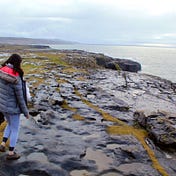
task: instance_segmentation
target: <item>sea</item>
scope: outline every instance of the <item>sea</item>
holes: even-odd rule
[[[114,58],[129,59],[139,62],[142,66],[142,68],[141,72],[144,73],[160,77],[171,81],[175,83],[176,83],[176,48],[166,47],[157,47],[151,46],[153,47],[145,46],[125,46],[105,45],[99,45],[79,44],[69,44],[65,45],[50,45],[51,48],[58,49],[73,49],[84,50],[90,52],[98,53],[102,53],[105,55],[110,56]]]

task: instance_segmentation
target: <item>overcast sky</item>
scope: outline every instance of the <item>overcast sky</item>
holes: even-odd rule
[[[99,44],[148,44],[152,43],[157,44],[176,44],[176,0],[0,0],[0,37],[17,37],[40,38],[54,38],[72,41]]]

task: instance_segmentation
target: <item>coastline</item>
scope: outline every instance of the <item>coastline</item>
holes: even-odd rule
[[[176,129],[172,127],[176,125],[174,120],[176,112],[175,106],[176,98],[176,87],[170,81],[144,74],[119,70],[106,69],[96,64],[95,58],[110,58],[102,54],[90,53],[80,50],[52,50],[28,48],[24,49],[16,47],[7,50],[11,52],[15,51],[23,55],[23,67],[25,71],[25,78],[28,82],[32,97],[32,101],[29,107],[31,117],[29,121],[21,117],[22,123],[17,150],[22,156],[20,160],[8,164],[5,159],[5,154],[0,153],[1,164],[0,175],[19,176],[20,174],[27,175],[41,175],[54,176],[58,175],[67,176],[87,175],[89,176],[120,175],[120,176],[133,174],[135,176],[143,175],[168,176],[175,176],[175,169],[176,154],[175,147],[176,144],[174,136]]]
[[[115,58],[129,59],[141,63],[142,67],[142,73],[150,74],[156,76],[162,77],[173,82],[176,82],[176,80],[175,76],[176,72],[174,66],[176,63],[176,59],[175,61],[176,55],[176,49],[174,48],[155,47],[129,46],[131,47],[125,46],[116,46],[96,45],[88,45],[75,44],[71,45],[50,45],[52,48],[57,49],[77,49],[84,50],[89,52],[102,53],[108,56]]]

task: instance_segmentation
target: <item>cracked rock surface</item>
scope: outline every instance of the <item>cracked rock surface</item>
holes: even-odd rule
[[[165,147],[164,143],[169,141],[160,139],[159,133],[156,133],[158,129],[164,129],[166,123],[158,123],[169,114],[168,123],[171,123],[173,128],[169,129],[174,131],[176,127],[175,122],[175,118],[176,110],[175,106],[176,100],[176,93],[171,82],[160,78],[139,73],[119,72],[111,70],[102,69],[90,70],[87,72],[82,72],[78,70],[72,73],[63,71],[64,67],[55,67],[51,65],[47,67],[44,74],[37,75],[45,80],[36,87],[32,87],[32,82],[29,81],[31,91],[33,95],[30,110],[31,118],[28,120],[21,116],[21,126],[19,138],[16,150],[21,156],[20,160],[10,162],[5,160],[6,153],[0,153],[0,176],[7,176],[86,176],[127,176],[131,175],[136,176],[167,176],[175,176],[176,153],[173,146]],[[153,134],[163,145],[159,145],[146,131]],[[142,126],[135,126],[137,121]],[[162,117],[156,114],[162,112]],[[156,127],[152,129],[151,125]]]

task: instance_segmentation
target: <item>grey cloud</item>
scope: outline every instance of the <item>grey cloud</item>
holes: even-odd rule
[[[51,2],[38,0],[34,1],[22,1],[16,0],[17,4],[12,1],[8,0],[3,5],[0,1],[0,15],[4,17],[0,22],[1,27],[0,30],[0,36],[8,36],[44,38],[58,38],[83,42],[94,43],[132,43],[152,42],[173,43],[175,42],[175,37],[171,35],[163,35],[169,33],[175,33],[176,29],[175,21],[176,15],[174,12],[167,15],[159,16],[155,16],[149,15],[141,10],[125,10],[120,8],[120,6],[115,6],[105,5],[98,3],[94,3],[86,1],[80,1],[69,0],[71,4],[67,3],[59,4],[58,1]],[[13,2],[13,6],[9,5],[8,2]]]

